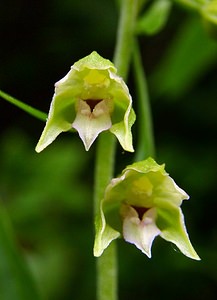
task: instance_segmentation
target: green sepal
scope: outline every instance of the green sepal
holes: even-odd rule
[[[170,207],[166,209],[158,208],[157,211],[157,225],[161,232],[160,236],[167,241],[171,242],[177,246],[182,253],[188,257],[196,260],[200,260],[200,259],[193,247],[191,243],[185,226],[184,217],[181,208],[173,205],[170,205]]]
[[[130,107],[128,107],[124,117],[124,120],[120,122],[113,125],[110,129],[111,132],[116,136],[120,143],[123,149],[125,149],[130,152],[132,152],[134,151],[133,147],[132,138],[131,128],[135,121],[136,120],[136,116],[134,110]]]
[[[104,70],[109,69],[113,72],[116,73],[116,69],[111,61],[102,57],[95,51],[94,50],[91,54],[81,59],[74,63],[73,68],[79,72],[84,70],[85,69],[91,69],[96,70],[94,69],[100,70]]]
[[[106,223],[105,217],[101,207],[100,206],[100,211],[95,220],[95,229],[96,233],[95,237],[94,248],[93,252],[95,257],[97,257],[101,256],[103,252],[109,245],[113,240],[118,238],[120,235],[120,233],[119,232],[115,230],[107,224]]]

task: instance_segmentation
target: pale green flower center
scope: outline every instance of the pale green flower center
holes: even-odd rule
[[[126,200],[125,202],[129,205],[133,207],[144,208],[149,208],[153,207],[153,196],[152,198],[153,193],[153,189],[154,187],[152,183],[147,176],[140,176],[131,181],[129,190],[126,194]]]
[[[109,80],[107,72],[101,72],[97,70],[90,70],[86,76],[84,78],[84,83],[89,86],[90,85],[103,85],[103,87],[108,87],[110,84],[110,80]]]

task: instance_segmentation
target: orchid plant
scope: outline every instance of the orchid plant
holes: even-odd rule
[[[113,63],[100,55],[95,51],[73,64],[69,72],[55,84],[55,89],[48,116],[1,91],[1,97],[40,119],[47,121],[35,150],[40,152],[53,142],[61,132],[70,131],[77,132],[87,152],[96,139],[97,147],[95,173],[94,209],[95,229],[94,255],[97,259],[97,294],[98,300],[117,300],[117,277],[115,239],[122,237],[127,242],[133,244],[151,259],[151,248],[154,240],[158,235],[165,240],[174,243],[185,256],[196,260],[200,259],[190,242],[184,220],[184,216],[180,207],[183,200],[189,199],[188,194],[178,186],[165,170],[165,165],[160,165],[154,160],[155,155],[151,116],[147,89],[145,84],[145,77],[142,67],[140,53],[136,38],[140,34],[155,34],[161,30],[166,23],[173,1],[165,0],[152,1],[150,5],[146,7],[146,0],[122,0],[120,8],[120,19]],[[137,118],[133,108],[136,98],[132,99],[126,83],[131,62],[135,65],[139,93],[137,105],[139,123],[147,126],[140,126],[141,136],[136,153],[136,162],[127,166],[120,175],[115,177],[114,170],[115,145],[117,139],[124,151],[134,152],[131,128]],[[186,5],[197,12],[200,17],[211,25],[216,25],[217,1],[176,0],[182,4]]]

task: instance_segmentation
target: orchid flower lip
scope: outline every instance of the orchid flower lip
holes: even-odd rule
[[[112,125],[110,115],[109,106],[106,100],[95,101],[91,99],[89,101],[80,99],[77,104],[76,108],[77,112],[76,117],[72,125],[72,127],[76,129],[85,146],[86,151],[88,151],[90,147],[97,137],[101,132],[109,129]],[[94,102],[90,104],[92,105],[90,106],[88,102]]]

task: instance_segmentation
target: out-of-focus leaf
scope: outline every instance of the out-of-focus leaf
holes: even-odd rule
[[[56,207],[67,207],[66,210],[76,213],[81,213],[90,202],[85,199],[89,199],[89,191],[88,186],[83,190],[83,182],[80,181],[80,174],[81,170],[87,168],[87,158],[82,148],[82,144],[75,143],[72,136],[70,142],[65,142],[60,141],[56,146],[48,149],[39,155],[34,150],[34,145],[30,144],[25,134],[19,131],[15,132],[7,132],[7,136],[1,144],[1,152],[2,156],[0,160],[2,173],[0,175],[0,194],[6,203],[9,212],[14,221],[23,222],[26,220],[32,220],[40,214],[45,215],[49,209]]]
[[[182,5],[187,7],[187,8],[199,10],[203,4],[204,5],[207,1],[205,0],[174,0],[174,2],[176,2],[182,4]]]
[[[37,291],[32,278],[25,262],[21,254],[18,250],[15,243],[13,238],[13,234],[7,214],[0,203],[0,299],[5,300],[36,300],[40,299],[39,295]]]
[[[18,130],[6,132],[0,143],[1,154],[0,159],[1,170],[0,175],[0,197],[3,201],[14,227],[14,233],[18,242],[23,248],[23,252],[43,299],[50,299],[55,300],[65,299],[69,288],[74,289],[77,285],[77,280],[80,275],[80,266],[88,255],[92,258],[92,244],[93,240],[92,229],[89,225],[91,221],[92,204],[90,191],[92,187],[88,174],[93,172],[89,160],[91,153],[87,156],[81,142],[69,134],[69,139],[63,137],[57,141],[55,145],[38,154],[34,151],[34,145],[23,131]],[[4,299],[0,293],[0,300],[26,300],[26,298],[19,298],[13,297]],[[72,294],[75,299],[80,299],[76,293],[80,293],[79,289]],[[35,300],[29,296],[28,300]],[[85,247],[86,251],[80,251]],[[72,281],[72,277],[76,279]]]
[[[204,29],[201,25],[198,19],[190,18],[192,19],[187,20],[180,30],[173,41],[169,46],[167,51],[162,61],[152,76],[152,84],[154,87],[154,91],[157,96],[164,94],[176,98],[181,96],[199,79],[215,64],[217,63],[217,43],[208,37]]]
[[[217,25],[217,1],[215,0],[213,1],[212,1],[203,6],[201,12],[204,18],[205,18]]]
[[[172,5],[171,1],[167,0],[157,0],[159,1],[154,1],[152,5],[150,7],[138,21],[137,25],[136,30],[138,34],[143,34],[152,35],[156,34],[163,28],[166,23],[167,22],[170,11]]]

